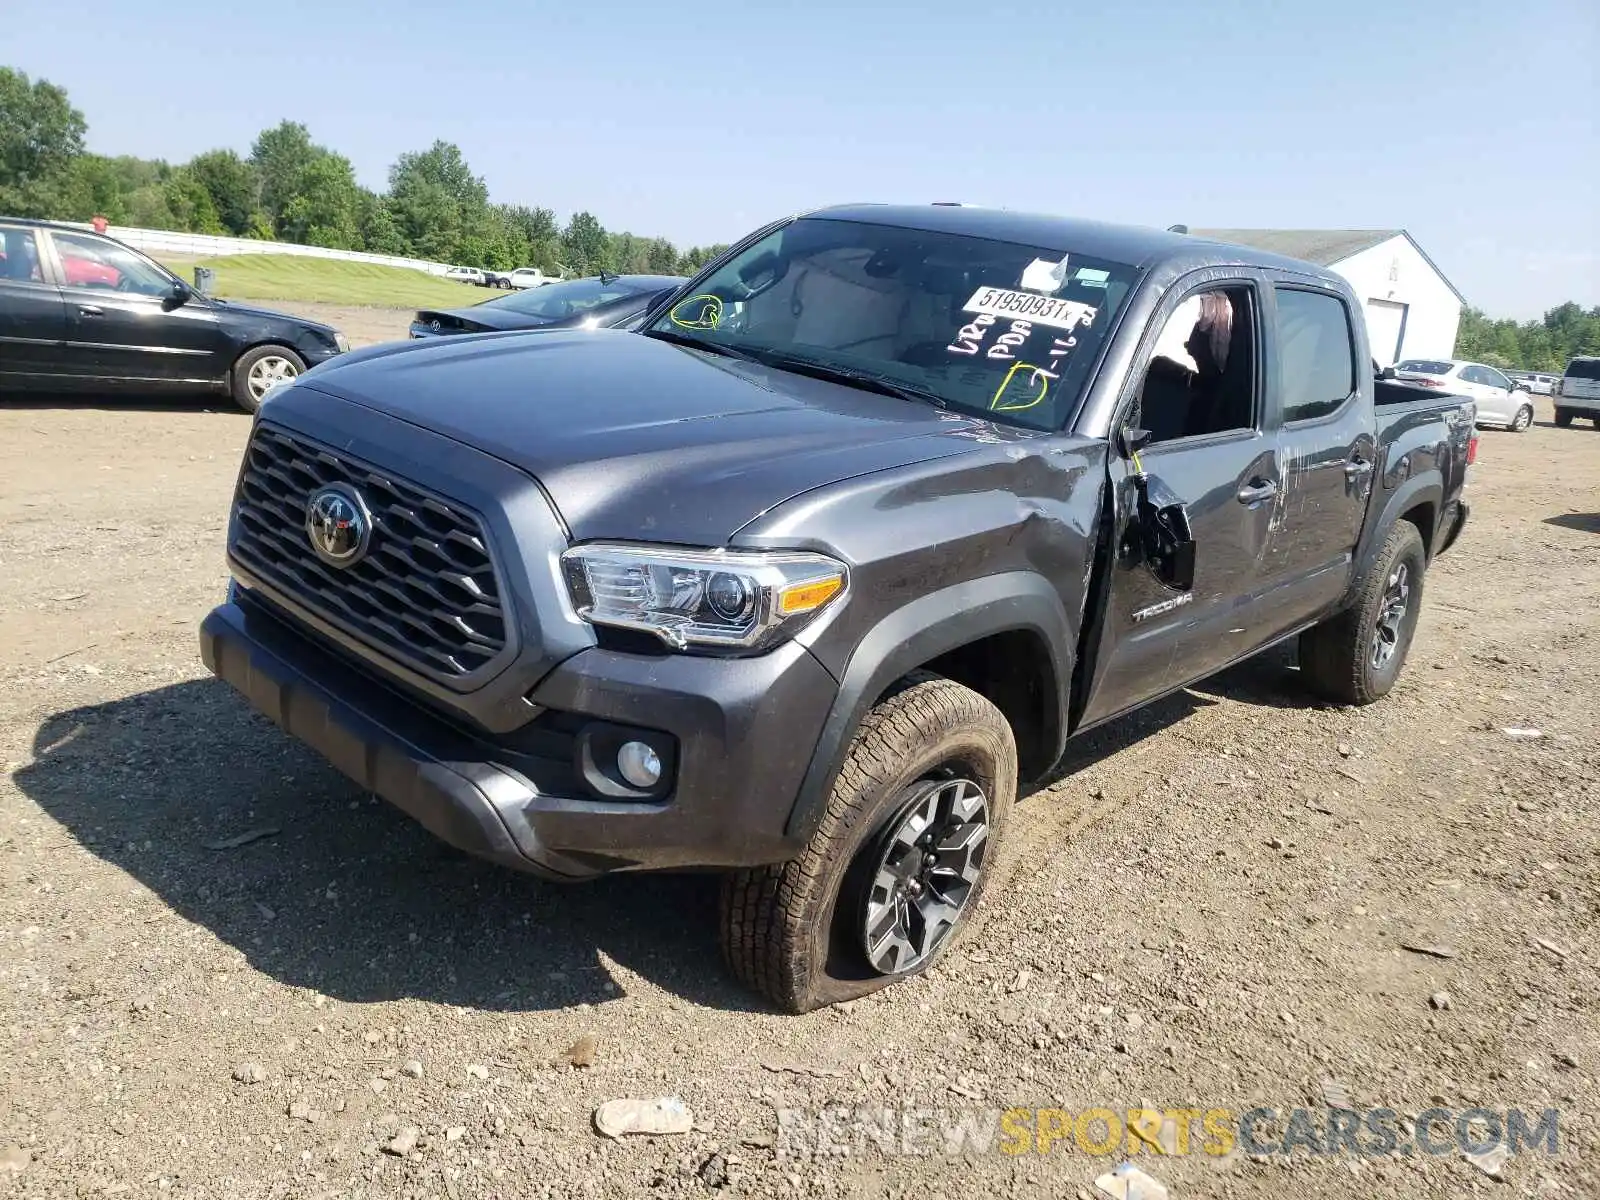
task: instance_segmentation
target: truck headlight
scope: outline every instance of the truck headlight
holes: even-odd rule
[[[576,547],[562,554],[563,571],[578,616],[592,624],[639,630],[654,634],[672,648],[681,650],[694,646],[758,651],[794,634],[817,613],[848,591],[848,569],[844,564],[821,554],[792,552],[712,551],[598,543]]]

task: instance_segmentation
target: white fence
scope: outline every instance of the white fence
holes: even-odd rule
[[[334,259],[414,269],[441,276],[450,265],[424,260],[280,242],[117,226],[109,226],[106,232],[111,236],[150,255],[173,254],[195,257],[216,257],[247,254],[279,254]],[[88,223],[75,223],[86,229],[92,228]]]

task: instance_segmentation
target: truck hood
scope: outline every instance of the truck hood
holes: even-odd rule
[[[575,540],[626,539],[715,546],[724,543],[743,525],[794,495],[862,474],[971,451],[973,434],[990,424],[925,405],[714,355],[623,331],[550,331],[417,341],[353,352],[307,373],[299,384],[433,430],[514,465],[540,481]]]

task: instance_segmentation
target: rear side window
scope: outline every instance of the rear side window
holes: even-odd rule
[[[1348,311],[1342,300],[1327,294],[1279,287],[1276,291],[1279,352],[1281,368],[1280,392],[1283,421],[1287,423],[1326,416],[1341,407],[1354,390],[1356,381],[1354,345]]]
[[[1575,358],[1568,365],[1565,372],[1566,378],[1572,378],[1594,380],[1600,380],[1600,358]]]
[[[29,230],[13,228],[0,228],[0,280],[40,283],[44,282],[34,233]]]

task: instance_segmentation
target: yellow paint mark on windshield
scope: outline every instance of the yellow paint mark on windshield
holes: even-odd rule
[[[714,294],[701,294],[687,299],[674,306],[669,313],[669,318],[673,324],[686,329],[714,330],[719,327],[723,314],[723,300]],[[683,319],[679,314],[681,310],[698,303],[702,305],[697,315],[691,319]]]

